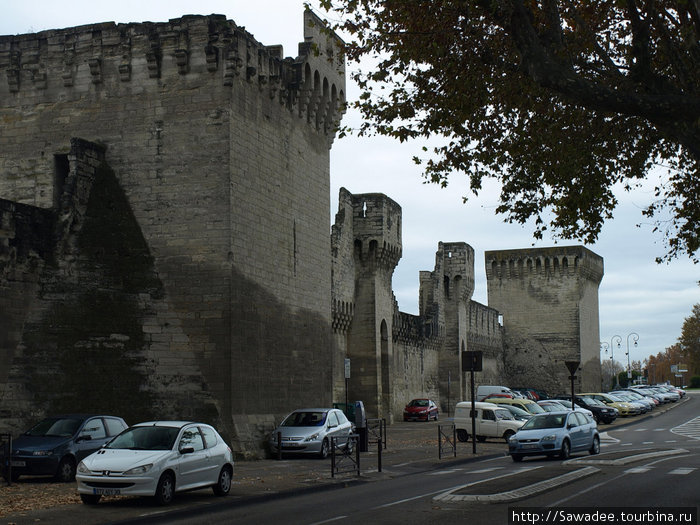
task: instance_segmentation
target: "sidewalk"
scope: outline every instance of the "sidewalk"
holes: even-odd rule
[[[105,497],[96,508],[82,505],[76,492],[74,483],[65,484],[49,482],[40,478],[24,478],[8,487],[0,479],[0,525],[50,524],[77,523],[84,525],[96,525],[140,518],[171,511],[184,511],[203,506],[239,504],[276,498],[286,494],[317,490],[331,490],[349,485],[448,467],[478,459],[507,454],[507,446],[503,439],[492,439],[476,445],[476,455],[472,451],[472,443],[456,443],[457,454],[439,458],[438,424],[447,433],[451,420],[434,422],[399,422],[387,427],[387,447],[381,452],[382,472],[378,471],[377,443],[371,443],[369,451],[360,454],[360,476],[349,472],[332,477],[330,460],[300,457],[286,457],[282,460],[236,461],[234,469],[233,485],[228,498],[217,498],[207,489],[178,495],[173,505],[166,508],[157,507],[147,498],[121,497]],[[601,433],[659,415],[680,403],[673,403],[657,409],[650,414],[618,419],[611,425],[601,425],[599,429]]]

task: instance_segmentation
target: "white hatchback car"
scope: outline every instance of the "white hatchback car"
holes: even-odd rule
[[[81,461],[77,468],[76,478],[81,499],[86,504],[97,504],[102,495],[124,495],[153,496],[160,505],[168,505],[176,492],[211,487],[216,495],[224,496],[229,492],[232,482],[233,462],[231,449],[214,428],[207,424],[181,421],[156,421],[137,424],[122,432],[98,451]]]

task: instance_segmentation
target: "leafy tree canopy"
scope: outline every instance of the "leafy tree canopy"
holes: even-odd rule
[[[345,50],[350,61],[378,64],[353,76],[363,92],[355,104],[364,117],[359,134],[379,133],[402,141],[441,135],[445,142],[415,161],[423,166],[426,179],[445,186],[452,171],[467,174],[472,192],[477,195],[485,177],[494,177],[502,183],[498,211],[509,222],[535,222],[534,238],[541,238],[548,227],[557,237],[595,242],[605,220],[611,218],[617,201],[612,188],[618,184],[628,190],[639,186],[655,167],[664,166],[654,199],[642,213],[651,218],[668,245],[661,261],[687,255],[696,262],[700,243],[700,54],[700,0],[318,0],[336,23],[332,28],[350,37]]]

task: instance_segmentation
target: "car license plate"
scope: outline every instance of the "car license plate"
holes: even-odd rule
[[[98,495],[103,495],[107,496],[116,495],[120,495],[120,489],[114,488],[94,488],[93,490],[93,494]]]
[[[538,447],[538,445],[536,444],[523,444],[522,447],[524,449],[534,449]]]
[[[24,467],[26,466],[26,462],[25,461],[12,460],[11,459],[10,464],[12,467]]]

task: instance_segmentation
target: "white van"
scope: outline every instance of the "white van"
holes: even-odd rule
[[[512,390],[507,387],[503,386],[485,385],[479,385],[476,392],[475,401],[483,401],[486,396],[493,394],[504,394],[509,395],[513,398],[517,397]]]
[[[503,438],[506,442],[526,421],[516,420],[508,410],[489,402],[475,402],[475,432],[477,440],[482,442],[491,437]],[[471,401],[456,403],[454,421],[458,440],[464,442],[468,441],[472,429],[471,408]]]

